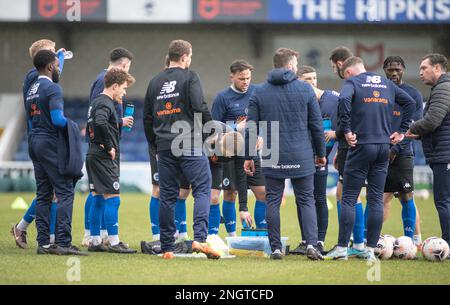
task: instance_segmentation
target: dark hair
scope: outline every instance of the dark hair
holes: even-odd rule
[[[187,41],[183,40],[173,40],[170,44],[168,50],[168,54],[170,62],[171,61],[178,62],[181,58],[184,55],[188,55],[190,54],[192,49],[192,45]]]
[[[292,59],[294,57],[298,57],[299,53],[291,49],[287,48],[280,48],[278,49],[277,49],[273,57],[273,64],[274,68],[282,68],[287,66]]]
[[[404,68],[406,68],[404,61],[400,56],[390,56],[386,58],[383,65],[383,69],[385,69],[389,64],[394,63],[399,63]]]
[[[39,50],[35,55],[33,59],[33,64],[38,71],[40,71],[45,68],[48,64],[52,63],[56,60],[56,56],[55,53],[49,50]]]
[[[438,53],[430,53],[432,54],[428,54],[423,57],[422,60],[423,61],[427,59],[430,61],[431,65],[435,66],[436,65],[440,65],[443,70],[443,71],[447,72],[448,68],[448,62],[447,58],[443,55]]]
[[[303,74],[316,72],[315,68],[310,66],[304,65],[302,66],[298,69],[297,74],[298,76],[302,76]]]
[[[134,77],[130,75],[130,74],[123,70],[118,68],[113,68],[109,70],[108,70],[106,74],[105,73],[104,82],[105,88],[110,88],[112,85],[117,84],[120,86],[126,82],[128,83],[128,86],[131,86],[135,81]]]
[[[253,71],[254,67],[247,62],[247,61],[240,59],[233,61],[231,65],[230,66],[230,72],[233,74],[247,70]]]
[[[350,49],[344,46],[341,46],[337,47],[331,52],[329,60],[330,60],[334,63],[336,63],[338,61],[344,61],[350,57],[354,55],[353,54]]]
[[[360,57],[352,56],[348,58],[347,58],[342,65],[341,70],[343,74],[348,68],[353,66],[357,64],[364,64],[363,60]]]
[[[131,62],[133,58],[133,54],[131,52],[124,48],[114,48],[110,53],[110,62],[114,63],[117,62],[122,59],[125,58],[129,59]]]

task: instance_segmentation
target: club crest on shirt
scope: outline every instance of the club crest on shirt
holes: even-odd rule
[[[116,180],[113,184],[113,187],[116,191],[119,190],[120,186],[119,182],[117,181]]]

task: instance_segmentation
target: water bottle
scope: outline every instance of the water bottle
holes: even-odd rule
[[[327,118],[326,118],[324,119],[323,120],[323,125],[324,131],[327,131],[332,130],[332,126],[331,119]],[[335,142],[334,138],[333,140],[332,138],[326,145],[327,148],[332,148]]]
[[[63,52],[64,56],[64,59],[72,59],[73,57],[73,52],[71,51],[65,51]]]
[[[134,112],[134,105],[132,104],[127,104],[125,109],[124,116],[124,117],[128,117],[133,116]],[[123,126],[122,130],[128,132],[130,132],[132,128],[127,126]]]

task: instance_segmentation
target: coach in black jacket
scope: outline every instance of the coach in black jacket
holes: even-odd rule
[[[201,85],[198,75],[189,69],[192,55],[192,47],[189,42],[181,40],[173,40],[169,46],[168,54],[170,62],[169,67],[152,79],[148,87],[145,99],[143,121],[146,136],[152,151],[157,153],[160,190],[160,207],[159,211],[161,248],[164,260],[173,258],[175,235],[174,209],[180,186],[180,177],[183,173],[192,187],[194,202],[194,241],[192,245],[193,251],[205,253],[209,258],[217,259],[221,256],[206,244],[208,221],[210,205],[211,181],[211,174],[207,157],[203,153],[202,124],[212,120],[211,115],[204,100]]]
[[[432,86],[430,96],[424,110],[424,117],[411,125],[406,137],[415,138],[421,137],[423,149],[427,160],[433,172],[433,188],[435,204],[439,215],[442,232],[442,238],[450,244],[450,76],[446,73],[448,64],[447,59],[444,55],[438,54],[429,54],[424,57],[420,66],[420,77],[425,84]]]

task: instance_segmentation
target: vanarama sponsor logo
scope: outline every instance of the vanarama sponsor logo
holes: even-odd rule
[[[175,108],[173,109],[168,110],[166,109],[162,110],[157,112],[157,114],[159,117],[162,116],[175,114],[177,113],[181,113],[181,109],[179,108]]]
[[[388,100],[384,98],[380,98],[380,92],[375,90],[374,92],[373,90],[373,96],[375,97],[368,97],[363,99],[365,103],[380,103],[387,104],[388,102]]]

